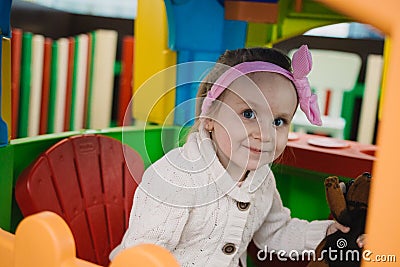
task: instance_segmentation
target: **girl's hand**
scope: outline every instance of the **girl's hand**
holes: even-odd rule
[[[362,248],[365,246],[366,236],[367,235],[363,234],[359,236],[356,241],[359,247]]]
[[[343,225],[335,221],[334,223],[333,223],[328,227],[326,232],[328,236],[329,235],[332,234],[339,230],[343,232],[344,233],[346,233],[350,231],[350,228]],[[359,236],[356,241],[358,246],[362,249],[365,245],[366,241],[366,236],[367,235],[363,234]]]
[[[335,221],[327,228],[326,234],[329,235],[333,234],[334,233],[339,230],[344,233],[346,233],[350,231],[350,228],[343,225]]]

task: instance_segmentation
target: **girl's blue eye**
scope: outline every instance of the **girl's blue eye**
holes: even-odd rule
[[[281,118],[276,118],[278,119],[275,119],[273,123],[275,127],[276,126],[278,127],[283,125],[285,124],[285,120]]]
[[[255,117],[255,112],[253,111],[254,110],[248,109],[244,111],[243,110],[242,114],[244,118],[249,119],[254,119]]]

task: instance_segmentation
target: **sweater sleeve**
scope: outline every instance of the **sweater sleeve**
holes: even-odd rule
[[[309,222],[305,220],[301,220],[296,218],[291,218],[289,209],[285,208],[282,203],[279,193],[275,187],[273,194],[271,209],[262,225],[255,234],[253,238],[255,244],[261,249],[268,248],[269,251],[273,250],[277,251],[282,250],[287,253],[293,250],[300,252],[306,250],[314,250],[319,243],[326,235],[326,231],[328,226],[334,222],[330,220],[316,221]]]
[[[135,193],[134,199],[129,222],[129,226],[120,245],[115,248],[110,255],[111,259],[122,250],[139,244],[150,243],[159,245],[172,252],[177,245],[184,227],[188,219],[189,213],[188,208],[175,207],[164,203],[155,199],[147,194],[141,187],[138,187]]]

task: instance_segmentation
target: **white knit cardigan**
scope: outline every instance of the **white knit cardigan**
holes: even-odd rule
[[[273,174],[268,166],[264,166],[250,173],[240,187],[232,179],[217,159],[215,151],[207,132],[202,131],[190,134],[187,142],[183,147],[172,150],[146,170],[135,194],[128,228],[121,243],[110,254],[111,259],[123,249],[142,243],[153,243],[168,249],[176,258],[181,266],[238,266],[240,258],[242,266],[246,266],[246,249],[252,239],[260,249],[292,251],[299,251],[314,249],[325,236],[327,228],[333,221],[316,221],[310,222],[290,217],[290,211],[282,205]],[[237,203],[248,203],[241,206]]]

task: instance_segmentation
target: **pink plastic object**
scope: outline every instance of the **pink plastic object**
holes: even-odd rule
[[[71,229],[76,242],[77,250],[77,256],[82,259],[105,266],[109,263],[108,256],[110,252],[121,240],[124,232],[128,225],[130,211],[137,184],[141,179],[144,169],[143,160],[137,152],[115,139],[99,135],[81,135],[64,139],[50,148],[45,152],[26,169],[22,173],[17,181],[15,195],[19,206],[24,216],[43,211],[52,211],[60,215],[67,223]]]

